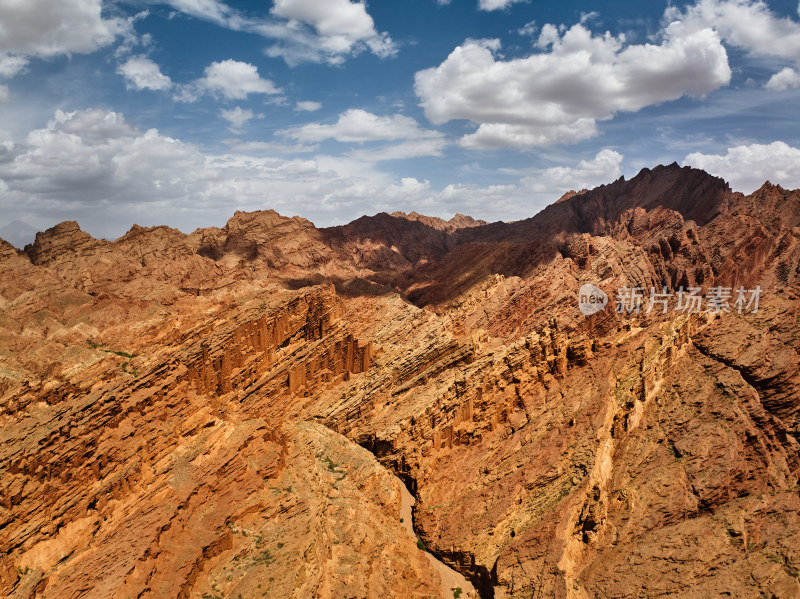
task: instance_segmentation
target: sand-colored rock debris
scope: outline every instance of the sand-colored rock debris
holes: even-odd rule
[[[733,193],[721,179],[671,164],[588,191],[570,193],[530,220],[488,224],[459,214],[449,221],[410,213],[381,214],[328,230],[269,211],[235,214],[227,224],[185,234],[167,227],[134,227],[117,241],[97,240],[70,221],[43,232],[23,251],[0,241],[0,595],[17,598],[460,597],[496,598],[800,597],[800,193],[767,184],[750,196]],[[679,290],[731,289],[726,310],[681,311],[674,306]],[[577,290],[588,282],[609,294],[606,309],[587,317],[578,312]],[[737,289],[760,290],[758,310],[737,310],[733,297]],[[631,287],[642,291],[641,309],[617,311],[618,295]],[[651,288],[672,298],[670,310],[647,309]]]

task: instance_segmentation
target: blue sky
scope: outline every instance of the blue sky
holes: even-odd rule
[[[96,236],[117,237],[133,225],[169,224],[187,232],[199,226],[222,225],[237,210],[274,209],[286,215],[300,215],[323,227],[381,211],[415,211],[448,218],[458,211],[489,220],[513,220],[531,216],[566,192],[635,175],[642,167],[674,162],[700,167],[729,180],[734,188],[748,193],[766,181],[800,188],[800,8],[796,1],[702,0],[669,3],[632,1],[575,3],[540,0],[416,0],[398,1],[302,0],[131,0],[0,0],[0,226],[18,219],[39,230],[70,218]]]

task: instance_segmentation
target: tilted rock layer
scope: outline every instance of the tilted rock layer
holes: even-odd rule
[[[671,164],[589,191],[569,194],[530,220],[488,224],[459,214],[448,222],[414,213],[381,214],[328,230],[272,212],[236,213],[223,228],[200,229],[188,235],[169,227],[134,228],[116,241],[96,240],[69,221],[42,233],[22,252],[0,241],[0,591],[8,597],[183,597],[448,597],[799,597],[800,581],[800,193],[767,184],[750,196],[733,193],[721,179]],[[730,291],[722,310],[676,310],[677,295],[692,287],[705,297],[722,288]],[[610,296],[606,309],[587,317],[578,310],[578,288],[590,282]],[[615,299],[639,287],[642,307],[618,312]],[[760,290],[758,308],[736,304],[738,290]],[[672,299],[668,310],[648,301],[651,290]],[[410,517],[403,484],[416,500]]]

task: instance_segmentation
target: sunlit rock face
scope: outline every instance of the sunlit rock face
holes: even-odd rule
[[[95,240],[70,221],[41,233],[22,251],[0,241],[0,590],[8,597],[452,597],[460,587],[462,597],[799,597],[800,593],[800,193],[767,184],[750,196],[731,192],[725,181],[671,164],[588,191],[570,193],[530,220],[488,224],[459,214],[449,221],[413,214],[380,214],[327,230],[271,211],[236,213],[226,225],[185,234],[167,227],[134,227],[117,241]],[[605,308],[586,316],[580,311],[578,290],[587,283],[607,294]],[[416,499],[412,516],[401,498],[403,483]]]

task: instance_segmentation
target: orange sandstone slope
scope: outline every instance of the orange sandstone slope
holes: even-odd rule
[[[202,229],[188,235],[166,227],[134,228],[117,241],[95,240],[70,221],[40,234],[23,252],[0,242],[0,590],[8,597],[453,597],[461,587],[464,597],[800,597],[800,193],[767,184],[749,197],[731,191],[721,179],[673,164],[565,197],[530,220],[488,224],[459,215],[450,221],[403,213],[375,215],[329,230],[270,211],[235,214],[224,228]],[[615,293],[631,287],[678,292],[680,287],[761,289],[759,309],[718,313],[666,311],[615,312]],[[586,318],[578,310],[577,291],[584,282],[598,285],[611,296],[605,310]],[[402,484],[415,495],[412,533]]]

